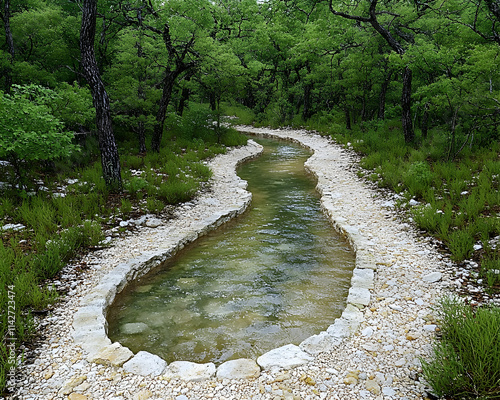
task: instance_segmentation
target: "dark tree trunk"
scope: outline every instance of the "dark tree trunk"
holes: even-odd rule
[[[405,141],[408,143],[414,141],[414,133],[411,116],[411,94],[412,76],[412,72],[410,68],[406,66],[403,73],[403,86],[401,102],[402,108],[402,124]]]
[[[311,117],[312,113],[312,98],[311,94],[312,90],[312,84],[306,84],[304,87],[304,106],[303,110],[302,115],[303,120],[307,120]]]
[[[385,118],[385,112],[386,96],[389,85],[391,80],[392,74],[392,72],[390,71],[381,86],[381,89],[379,98],[378,119],[380,120],[384,120]]]
[[[189,99],[191,94],[191,90],[189,88],[185,87],[181,90],[181,94],[177,109],[177,113],[181,116],[183,115],[183,112]],[[192,79],[192,75],[191,73],[186,76],[185,80],[188,82]]]
[[[138,121],[136,131],[137,132],[139,145],[139,153],[144,154],[147,152],[146,144],[145,131],[145,125],[143,121]],[[144,86],[146,79],[146,73],[144,70],[140,72],[138,78],[138,86],[137,93],[140,100],[144,101],[146,98],[144,91]],[[137,55],[139,59],[144,57],[141,41],[136,42],[137,50]],[[138,119],[144,115],[143,108],[137,110],[136,117]]]
[[[152,151],[156,152],[160,152],[160,146],[163,134],[164,124],[166,118],[166,114],[168,106],[170,102],[173,88],[175,80],[180,73],[176,71],[168,71],[164,79],[163,84],[163,89],[156,118],[156,122],[154,127],[152,140],[151,145]]]
[[[177,112],[181,117],[183,114],[183,112],[189,99],[191,93],[190,89],[186,88],[183,88],[181,92],[181,96],[179,102],[177,110]]]
[[[12,32],[10,26],[10,0],[4,0],[4,5],[3,12],[0,12],[0,16],[2,20],[4,27],[5,34],[6,38],[7,50],[10,56],[10,64],[14,63],[15,55],[15,50]],[[5,68],[5,92],[9,94],[11,89],[12,83],[12,70],[10,66]]]
[[[351,130],[351,120],[349,108],[346,105],[344,108],[346,123],[346,128],[347,130]]]
[[[96,122],[103,174],[106,185],[113,190],[121,190],[122,186],[120,162],[112,126],[109,97],[106,91],[100,75],[95,56],[94,43],[96,26],[97,0],[83,0],[83,7],[82,24],[80,34],[81,66],[84,75],[89,84],[93,99],[93,103],[96,111]]]
[[[217,108],[216,103],[216,97],[214,93],[212,92],[210,93],[209,94],[209,98],[210,110],[212,111],[216,111]]]
[[[139,154],[143,154],[147,153],[146,143],[145,126],[144,122],[140,120],[137,124],[136,129],[139,145]]]
[[[429,103],[426,103],[424,106],[424,111],[422,119],[421,129],[423,138],[427,138],[428,134],[428,130],[429,110]]]

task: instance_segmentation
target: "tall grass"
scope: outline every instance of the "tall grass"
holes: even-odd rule
[[[441,339],[435,342],[433,349],[433,356],[430,361],[422,360],[422,367],[425,378],[432,387],[434,392],[438,397],[462,399],[500,399],[500,308],[496,306],[485,306],[475,309],[456,299],[445,298],[440,303],[437,311],[442,333]]]
[[[117,200],[109,192],[102,177],[102,169],[99,162],[91,163],[86,168],[72,169],[66,165],[64,174],[46,177],[58,187],[70,178],[78,181],[68,186],[65,195],[56,197],[42,192],[33,197],[11,191],[0,193],[0,227],[9,223],[23,224],[26,228],[17,232],[0,230],[0,288],[14,287],[16,304],[16,337],[19,343],[30,340],[37,330],[30,312],[43,310],[58,299],[58,293],[50,287],[50,282],[71,259],[93,247],[100,246],[104,237],[102,223],[111,221],[114,216],[126,216],[133,212],[161,214],[166,204],[174,204],[192,199],[202,183],[208,181],[211,176],[211,170],[203,164],[202,160],[225,152],[227,144],[236,145],[247,143],[245,137],[227,128],[217,136],[210,125],[203,135],[190,128],[188,133],[177,131],[179,137],[174,140],[168,133],[159,153],[150,153],[146,155],[122,154],[122,172],[125,190]],[[0,336],[0,393],[5,390],[8,365],[8,354],[5,341],[7,330],[7,291],[3,289],[0,293]],[[203,122],[199,119],[199,125],[203,127]]]

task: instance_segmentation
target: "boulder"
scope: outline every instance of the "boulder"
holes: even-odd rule
[[[123,365],[123,369],[127,372],[145,376],[148,375],[157,376],[161,374],[165,369],[167,365],[166,361],[157,356],[150,353],[143,351],[139,351],[133,358],[128,361]]]
[[[285,369],[291,369],[313,360],[313,357],[295,345],[289,344],[276,349],[274,349],[264,354],[257,359],[257,363],[264,369],[270,369],[274,367]]]
[[[249,359],[238,359],[228,361],[220,365],[217,370],[217,378],[226,379],[251,379],[259,377],[260,373],[260,368],[257,363],[253,360]]]
[[[180,379],[186,381],[196,382],[205,380],[210,379],[215,375],[216,371],[215,364],[211,363],[201,364],[185,361],[175,361],[170,364],[164,371],[164,377],[170,379]]]

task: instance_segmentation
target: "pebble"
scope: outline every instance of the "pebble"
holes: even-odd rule
[[[280,368],[261,371],[261,376],[249,379],[219,379],[215,376],[204,381],[188,382],[151,375],[142,376],[116,367],[87,362],[87,352],[73,343],[72,331],[73,318],[83,300],[108,272],[121,263],[154,250],[174,232],[187,229],[195,221],[202,221],[241,194],[244,186],[234,175],[234,167],[241,158],[248,157],[244,146],[232,150],[208,162],[213,171],[210,192],[202,193],[186,207],[179,208],[175,218],[145,226],[148,219],[141,222],[130,235],[113,239],[110,247],[88,254],[82,261],[89,267],[77,273],[77,265],[68,265],[61,273],[60,284],[72,289],[55,307],[47,319],[39,321],[44,338],[18,370],[19,383],[14,395],[23,400],[74,399],[156,399],[188,400],[211,399],[336,399],[349,400],[391,397],[411,400],[426,398],[426,387],[421,381],[407,378],[413,369],[419,371],[413,360],[429,356],[436,328],[432,307],[453,284],[448,272],[453,264],[429,241],[423,240],[411,224],[401,222],[399,211],[392,207],[384,207],[397,199],[387,199],[356,175],[357,155],[316,134],[284,129],[274,131],[264,128],[243,128],[258,134],[268,134],[301,142],[316,152],[305,165],[318,178],[318,191],[324,193],[323,200],[326,211],[340,230],[348,226],[351,243],[365,243],[357,252],[357,267],[375,271],[373,286],[365,289],[370,295],[344,315],[359,326],[348,336],[341,336],[335,347],[310,357],[305,363],[288,370]],[[326,330],[333,321],[325,323]]]

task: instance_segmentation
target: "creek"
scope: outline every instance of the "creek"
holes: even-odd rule
[[[294,143],[260,138],[253,138],[264,146],[264,153],[258,158],[241,165],[237,174],[248,183],[248,190],[252,192],[252,204],[244,214],[191,244],[161,266],[125,288],[117,297],[108,311],[108,335],[113,342],[118,341],[135,353],[142,350],[158,355],[168,362],[183,360],[201,363],[212,362],[218,364],[231,359],[244,358],[256,358],[267,351],[289,343],[298,344],[305,339],[326,329],[344,310],[355,261],[354,253],[346,241],[334,229],[321,209],[314,179],[304,168],[304,163],[310,155],[309,151]]]

